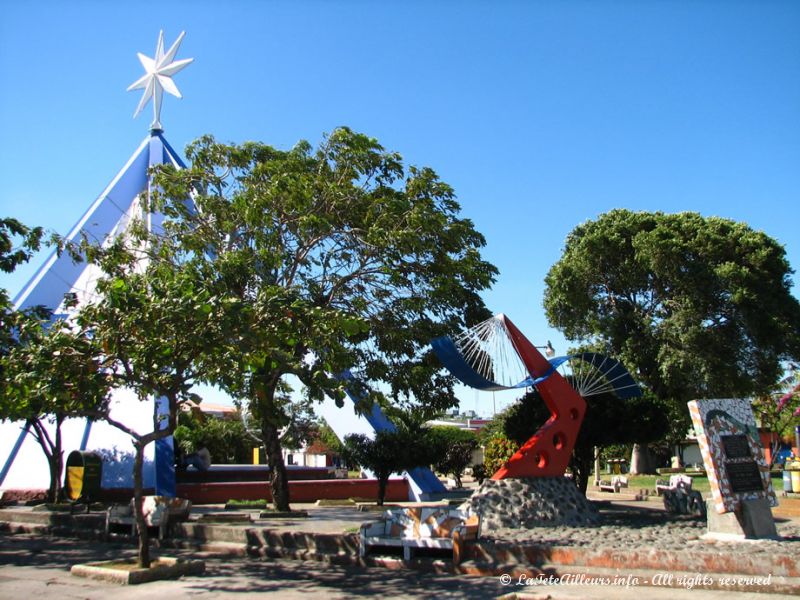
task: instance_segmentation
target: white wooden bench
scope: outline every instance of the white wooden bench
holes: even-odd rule
[[[686,475],[679,474],[677,475],[671,475],[668,481],[663,479],[657,479],[655,483],[656,492],[659,497],[667,491],[674,491],[680,489],[688,492],[688,491],[692,490],[692,478]]]
[[[364,523],[360,529],[360,557],[366,557],[370,547],[402,547],[404,560],[411,560],[412,550],[420,548],[431,548],[452,550],[454,564],[459,564],[463,556],[463,545],[465,541],[478,539],[480,527],[480,515],[445,507],[411,507],[402,509],[387,510],[378,522]]]
[[[163,539],[167,536],[170,524],[176,522],[184,521],[188,519],[191,508],[191,501],[187,499],[175,498],[164,496],[144,496],[142,503],[145,522],[148,527],[158,527],[158,538]],[[132,537],[136,532],[136,519],[134,507],[134,498],[128,504],[111,506],[106,512],[105,533],[107,539],[112,532],[112,528],[119,526],[128,528]]]
[[[610,482],[606,480],[604,481],[600,481],[598,485],[601,491],[616,493],[620,492],[621,488],[628,488],[628,481],[627,477],[619,475],[620,476],[614,476]]]
[[[700,517],[706,518],[706,508],[701,494],[697,491],[692,489],[692,478],[686,475],[672,475],[668,482],[664,480],[656,480],[656,487],[657,494],[663,496],[665,510],[674,514],[689,514]]]

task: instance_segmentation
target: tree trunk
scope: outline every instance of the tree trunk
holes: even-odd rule
[[[144,447],[140,442],[134,442],[135,451],[134,470],[133,474],[134,478],[134,501],[135,513],[138,535],[138,564],[140,568],[149,568],[151,562],[149,548],[149,535],[143,512],[142,502],[143,498],[143,478],[142,474]]]
[[[47,496],[47,502],[52,503],[57,503],[59,500],[61,486],[60,485],[61,464],[60,457],[57,453],[54,452],[47,456],[50,478],[50,483]]]
[[[574,483],[581,492],[585,495],[587,490],[588,484],[594,461],[594,448],[590,446],[585,447],[579,446],[573,450],[573,454],[570,461],[570,466],[572,470]]]
[[[287,471],[283,460],[278,429],[265,416],[262,420],[262,435],[270,471],[270,477],[272,500],[275,510],[285,512],[291,511]]]
[[[59,503],[63,498],[62,480],[63,462],[62,437],[61,427],[64,420],[63,416],[59,415],[56,419],[55,441],[51,459],[51,486],[52,502]]]
[[[47,502],[56,503],[62,499],[62,492],[61,477],[63,466],[63,453],[61,447],[61,425],[63,421],[63,416],[57,416],[55,423],[55,440],[53,441],[48,434],[44,424],[38,419],[30,419],[28,422],[34,433],[34,437],[40,445],[47,460],[50,478],[47,496]]]
[[[388,481],[390,474],[384,475],[386,476],[376,474],[378,478],[378,495],[377,506],[383,506],[385,498]]]
[[[630,464],[630,473],[633,475],[638,475],[652,472],[652,462],[647,444],[634,444],[633,447]]]

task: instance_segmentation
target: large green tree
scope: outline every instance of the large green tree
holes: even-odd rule
[[[245,404],[249,414],[258,421],[271,470],[272,496],[277,509],[290,509],[286,472],[281,453],[280,433],[290,419],[287,397],[279,391],[284,376],[298,376],[311,400],[327,394],[341,400],[346,389],[364,399],[357,409],[364,410],[372,402],[422,403],[443,408],[456,404],[452,378],[442,372],[428,345],[432,338],[458,330],[488,316],[478,293],[492,284],[497,270],[479,255],[484,239],[469,220],[460,217],[452,188],[440,180],[430,168],[405,167],[399,154],[386,151],[373,139],[342,127],[327,135],[316,149],[304,141],[287,151],[256,143],[225,145],[205,136],[186,149],[192,167],[184,170],[162,167],[154,178],[160,190],[156,207],[168,217],[152,260],[188,275],[197,289],[205,289],[220,310],[216,323],[225,333],[223,341],[207,348],[202,376]],[[343,376],[350,369],[357,378]]]
[[[769,236],[742,223],[716,217],[707,218],[692,212],[674,214],[635,212],[619,209],[577,226],[569,235],[561,258],[547,274],[544,304],[550,324],[562,330],[568,339],[596,344],[623,361],[646,387],[672,407],[674,436],[682,435],[689,424],[685,402],[694,398],[744,396],[765,391],[780,377],[782,359],[800,356],[800,303],[791,293],[791,271],[782,246]]]
[[[461,489],[462,485],[461,476],[465,469],[472,464],[473,453],[478,447],[478,439],[476,434],[472,431],[450,426],[436,426],[431,428],[428,436],[430,448],[429,460],[436,472],[446,475],[450,475],[454,478],[456,487]]]

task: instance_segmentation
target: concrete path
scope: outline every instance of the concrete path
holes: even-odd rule
[[[44,536],[0,534],[0,599],[73,600],[137,600],[224,599],[241,598],[244,593],[262,597],[291,600],[310,597],[328,600],[374,597],[393,599],[412,598],[494,598],[516,593],[520,598],[543,599],[611,598],[622,600],[640,600],[644,594],[650,600],[679,600],[683,598],[701,598],[713,600],[771,600],[789,596],[673,589],[572,585],[528,587],[502,577],[471,578],[464,576],[436,575],[406,570],[330,566],[315,562],[229,558],[205,556],[207,571],[205,575],[133,586],[121,586],[74,577],[69,574],[69,566],[77,563],[132,555],[133,551],[129,546]],[[172,554],[198,556],[180,551]]]

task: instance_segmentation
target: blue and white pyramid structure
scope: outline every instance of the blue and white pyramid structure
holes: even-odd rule
[[[103,245],[125,234],[132,222],[144,222],[150,232],[160,232],[164,216],[148,211],[151,186],[149,168],[164,163],[180,169],[186,168],[183,162],[164,137],[160,119],[163,91],[181,98],[180,93],[171,78],[194,59],[174,60],[184,34],[183,32],[166,52],[161,31],[153,58],[138,54],[146,74],[127,88],[145,90],[133,116],[138,115],[149,101],[153,100],[154,118],[148,135],[117,175],[84,214],[65,238],[70,242],[79,242],[84,239]],[[68,294],[77,299],[79,306],[96,298],[96,281],[102,275],[96,266],[75,261],[66,253],[59,255],[54,251],[13,301],[18,310],[41,305],[53,311],[55,318],[69,316],[63,299]],[[132,487],[133,445],[130,436],[103,422],[91,422],[81,419],[68,419],[62,426],[62,447],[66,455],[73,450],[97,451],[103,460],[102,483],[103,488]],[[49,485],[49,469],[43,451],[22,422],[0,422],[0,489],[47,489]],[[141,401],[132,390],[116,390],[111,403],[111,417],[143,435],[152,431],[154,422],[167,412],[166,400]],[[173,442],[172,436],[145,447],[144,487],[153,487],[157,495],[176,496]],[[351,433],[363,433],[371,437],[377,431],[394,428],[376,405],[368,417],[359,416],[355,410],[340,409],[329,398],[319,410],[340,438]],[[408,474],[412,499],[426,499],[446,489],[429,469],[417,468]]]
[[[68,241],[79,242],[83,237],[104,245],[125,232],[134,220],[145,221],[152,232],[160,229],[163,215],[146,211],[151,183],[148,173],[150,167],[160,164],[170,164],[179,169],[186,166],[159,130],[153,130],[103,192],[84,214],[66,237]],[[86,263],[76,263],[65,253],[58,255],[54,251],[14,300],[16,308],[21,309],[42,305],[54,311],[56,317],[65,315],[64,300],[65,294],[74,294],[80,304],[91,301],[96,296],[95,283],[100,274],[97,267]],[[62,443],[65,453],[75,450],[99,451],[103,460],[103,487],[132,487],[132,444],[128,435],[103,422],[92,423],[81,419],[69,419],[62,426]],[[49,482],[48,464],[40,447],[26,431],[23,423],[0,423],[0,489],[47,489]],[[327,399],[318,410],[340,438],[352,433],[362,433],[371,437],[378,431],[395,429],[376,404],[366,417],[346,408],[338,408],[331,399]],[[174,496],[176,488],[172,437],[147,446],[144,485],[154,487],[158,495]],[[152,431],[154,414],[162,408],[159,401],[141,401],[131,390],[118,390],[112,400],[112,416],[142,434]],[[412,499],[423,500],[446,490],[438,479],[428,468],[417,468],[407,474]],[[358,398],[351,398],[354,406]]]
[[[117,175],[78,221],[66,237],[69,242],[80,242],[84,237],[94,243],[105,244],[124,234],[133,221],[144,221],[151,231],[159,231],[163,216],[147,211],[151,183],[148,172],[149,168],[159,164],[170,164],[178,168],[185,168],[183,161],[165,139],[161,130],[152,130]],[[96,281],[100,274],[97,266],[75,261],[66,253],[58,254],[54,250],[13,302],[18,310],[42,305],[53,311],[56,317],[68,316],[63,302],[66,294],[74,294],[80,304],[92,301],[96,294]],[[104,457],[128,458],[125,460],[103,460],[103,487],[132,487],[130,467],[133,447],[128,435],[105,423],[93,423],[80,419],[69,419],[62,426],[62,444],[66,453],[72,450],[101,450]],[[1,423],[0,428],[0,487],[8,489],[47,489],[49,481],[48,466],[42,450],[21,423]],[[149,446],[146,451],[145,486],[154,486],[158,494],[175,496],[172,439],[168,438]],[[160,410],[161,402],[140,401],[131,390],[119,390],[112,399],[112,416],[142,434],[152,431],[155,411]]]

